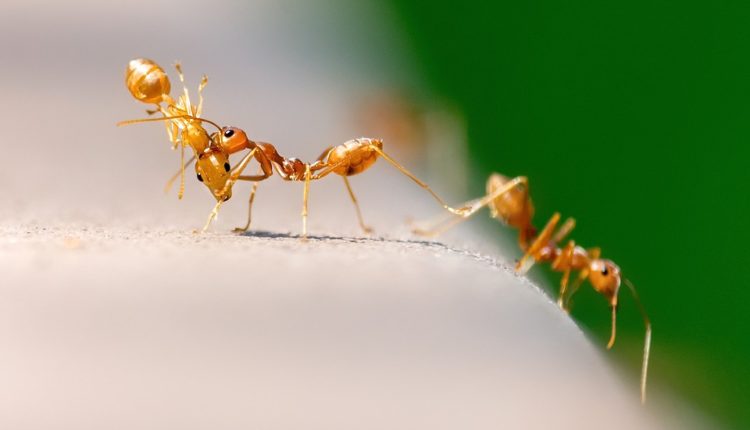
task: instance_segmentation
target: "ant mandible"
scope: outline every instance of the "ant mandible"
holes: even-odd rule
[[[250,140],[242,129],[235,127],[222,127],[211,121],[199,117],[202,110],[202,91],[208,81],[204,75],[199,88],[200,100],[197,107],[191,105],[187,88],[177,102],[169,96],[170,82],[164,70],[151,60],[138,59],[130,62],[126,71],[126,85],[135,98],[145,103],[154,103],[158,108],[148,113],[162,112],[163,117],[159,118],[122,121],[119,125],[153,121],[167,121],[167,129],[173,145],[191,146],[195,154],[186,163],[183,156],[179,174],[184,178],[184,169],[194,161],[197,179],[207,186],[217,201],[202,230],[207,230],[223,203],[231,198],[233,185],[239,180],[254,182],[248,205],[248,220],[245,226],[234,231],[245,231],[250,227],[252,206],[259,182],[273,175],[274,169],[284,181],[304,181],[302,220],[302,237],[307,237],[307,223],[309,187],[311,181],[320,179],[332,173],[341,176],[356,210],[360,226],[366,233],[372,231],[364,222],[357,200],[347,178],[367,170],[380,156],[428,192],[450,213],[461,215],[469,208],[453,209],[428,186],[383,151],[383,143],[380,139],[360,138],[327,148],[313,163],[305,163],[296,158],[288,158],[281,156],[272,144]],[[258,162],[261,172],[257,175],[242,175],[245,169],[253,158]],[[250,150],[233,169],[229,162],[229,156],[245,150]],[[219,131],[209,135],[202,126],[204,122],[213,125]],[[181,68],[177,65],[180,80],[184,83]],[[177,175],[168,182],[168,187]],[[163,101],[167,107],[160,106]]]
[[[627,279],[622,278],[620,268],[610,260],[601,258],[601,250],[597,248],[587,250],[577,245],[571,239],[562,249],[557,246],[575,228],[575,219],[569,218],[555,231],[560,219],[560,213],[554,213],[544,228],[538,235],[532,224],[534,209],[529,193],[528,179],[522,176],[511,179],[494,172],[488,179],[486,187],[487,195],[464,204],[467,209],[463,214],[437,223],[429,229],[414,229],[415,233],[426,236],[436,236],[472,216],[485,206],[489,207],[491,217],[519,230],[518,243],[525,255],[516,263],[516,272],[525,273],[534,262],[550,263],[552,270],[563,273],[558,300],[559,307],[569,313],[570,298],[587,279],[594,290],[604,296],[611,308],[611,333],[607,348],[612,348],[616,335],[616,316],[618,305],[618,292],[623,281],[631,293],[642,315],[646,329],[644,343],[641,376],[641,399],[645,404],[648,366],[651,340],[651,323],[632,283]],[[579,273],[568,293],[568,286],[572,270]]]

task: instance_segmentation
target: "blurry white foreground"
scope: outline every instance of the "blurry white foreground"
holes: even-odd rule
[[[652,428],[638,402],[637,379],[624,385],[571,321],[536,288],[491,259],[434,243],[395,240],[312,237],[307,244],[286,235],[264,233],[248,236],[108,228],[66,229],[3,229],[3,284],[0,290],[0,381],[0,422],[5,429],[161,429],[252,428],[275,429],[398,429],[597,428]]]

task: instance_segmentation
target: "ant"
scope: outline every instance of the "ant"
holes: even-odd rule
[[[126,85],[135,98],[145,103],[154,103],[158,108],[148,113],[161,112],[164,117],[124,121],[117,124],[122,125],[154,121],[167,121],[167,130],[173,145],[190,146],[194,151],[194,156],[185,163],[183,155],[180,174],[184,179],[184,169],[194,161],[197,179],[208,187],[217,202],[201,231],[206,231],[217,215],[222,204],[231,198],[233,185],[239,180],[254,182],[249,200],[247,225],[234,231],[242,232],[248,230],[251,222],[252,206],[259,182],[269,178],[276,171],[284,181],[304,181],[302,220],[302,237],[307,238],[307,211],[310,182],[334,173],[341,176],[356,210],[360,226],[366,234],[372,231],[364,222],[358,202],[347,178],[366,171],[380,156],[421,187],[428,191],[447,211],[460,216],[469,208],[453,209],[428,186],[383,151],[383,140],[362,137],[348,141],[340,145],[328,147],[313,163],[305,163],[296,158],[288,158],[281,156],[272,144],[252,141],[242,129],[235,127],[223,127],[199,116],[202,109],[202,91],[208,81],[204,75],[199,88],[200,101],[196,107],[191,105],[187,88],[177,102],[169,96],[170,86],[169,80],[164,70],[151,60],[137,59],[130,62],[126,71]],[[260,167],[259,175],[243,175],[243,171],[254,158]],[[233,169],[229,162],[229,155],[250,150]],[[210,134],[201,126],[204,122],[214,126],[218,131]],[[178,64],[179,79],[184,83],[182,72]],[[177,175],[168,182],[168,187]],[[167,107],[160,106],[163,101]]]
[[[145,111],[150,115],[161,113],[164,117],[126,121],[119,122],[118,126],[151,121],[166,121],[165,125],[173,150],[179,145],[181,149],[181,167],[176,175],[170,178],[165,187],[166,193],[179,175],[180,183],[178,198],[182,199],[184,192],[184,168],[193,161],[210,146],[210,136],[201,124],[205,122],[211,122],[201,118],[203,102],[203,91],[208,82],[207,76],[203,76],[198,88],[199,102],[195,106],[191,101],[188,89],[184,85],[184,77],[180,63],[176,63],[175,68],[183,85],[183,94],[176,100],[170,96],[171,84],[169,78],[163,69],[152,60],[140,58],[131,60],[127,65],[125,81],[127,88],[135,99],[148,104],[154,104],[156,108]],[[186,163],[185,158],[185,146],[193,148],[193,155]]]
[[[618,305],[618,294],[622,281],[627,286],[638,306],[643,318],[646,329],[644,343],[641,377],[641,401],[645,404],[647,375],[651,340],[651,324],[634,286],[628,279],[622,278],[620,268],[610,260],[601,258],[601,248],[584,249],[571,240],[562,248],[557,246],[575,228],[575,219],[569,218],[556,230],[560,220],[560,213],[554,213],[541,232],[537,233],[531,222],[534,214],[534,208],[529,193],[528,179],[522,176],[511,179],[494,172],[487,181],[485,196],[465,203],[466,211],[457,217],[439,222],[429,229],[414,229],[415,233],[426,236],[436,236],[470,217],[485,206],[489,207],[491,217],[503,223],[519,230],[519,246],[525,253],[516,265],[516,273],[525,273],[534,262],[550,263],[552,270],[563,273],[558,301],[559,307],[569,313],[571,297],[587,279],[594,289],[606,298],[611,308],[611,335],[606,349],[612,349],[616,335],[616,316]],[[578,275],[568,293],[568,288],[571,271],[577,271]]]

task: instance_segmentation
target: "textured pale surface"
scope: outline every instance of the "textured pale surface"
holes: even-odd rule
[[[537,289],[490,258],[436,244],[417,241],[315,237],[305,244],[290,236],[262,232],[249,236],[214,234],[199,236],[184,232],[107,228],[24,228],[3,229],[0,346],[0,422],[4,428],[184,428],[318,428],[322,429],[405,428],[595,428],[617,416],[610,428],[647,428],[646,411],[638,405],[636,382],[623,385],[571,321]]]

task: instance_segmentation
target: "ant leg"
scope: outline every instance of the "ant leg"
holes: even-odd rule
[[[552,236],[552,234],[560,218],[560,214],[555,212],[542,231],[537,237],[521,259],[517,263],[515,269],[517,273],[524,273],[528,271],[533,264],[533,262],[527,265],[528,259],[535,256],[544,246],[548,244]]]
[[[180,162],[181,166],[180,171],[180,186],[178,192],[178,200],[181,200],[184,194],[185,188],[185,167],[184,169],[185,161],[185,146],[184,141],[180,149]]]
[[[563,278],[562,276],[559,296],[557,302],[558,306],[565,311],[564,300],[569,281],[574,250],[575,250],[575,242],[571,240],[568,243],[552,264],[553,269],[558,269],[563,268]]]
[[[557,303],[561,310],[565,310],[564,303],[564,299],[569,280],[570,276],[571,270],[570,268],[566,268],[563,274],[561,281],[561,285],[558,299]]]
[[[566,300],[564,301],[564,305],[563,309],[569,312],[571,307],[571,301],[572,297],[578,290],[585,280],[588,278],[590,272],[588,268],[581,270],[581,271],[576,279],[573,284],[570,292]],[[590,259],[598,259],[601,254],[601,250],[598,246],[587,250],[587,253]]]
[[[353,192],[347,177],[345,176],[341,176],[343,179],[347,189],[350,197],[355,207],[359,223],[361,228],[366,235],[372,233],[372,229],[364,223],[364,222],[358,202]]]
[[[199,99],[195,114],[196,117],[200,117],[202,110],[204,98],[203,97],[203,91],[206,86],[208,82],[208,79],[206,75],[203,75],[201,79],[200,83],[198,87],[198,95]]]
[[[204,226],[200,231],[200,233],[202,233],[206,232],[208,228],[209,228],[211,223],[218,215],[219,208],[220,208],[224,201],[225,200],[221,200],[216,203],[216,204],[213,209],[210,213],[206,222]]]
[[[239,178],[242,172],[258,150],[255,147],[251,152],[244,156],[240,162],[232,171],[230,177],[219,195],[222,197],[228,192]],[[209,215],[206,223],[201,231],[201,233],[205,232],[209,227],[211,223],[217,216],[221,205],[227,200],[224,198],[218,198],[215,206]]]
[[[589,269],[583,269],[579,274],[575,281],[573,282],[569,293],[564,303],[563,309],[570,313],[571,305],[571,301],[573,296],[579,289],[582,285],[584,281],[588,278],[589,273]]]
[[[167,182],[164,188],[164,193],[168,193],[175,180],[182,175],[182,178],[184,178],[184,169],[190,165],[196,159],[194,154],[187,162],[183,164],[183,165]],[[180,192],[177,197],[181,199],[184,192],[184,182],[182,182],[180,188]]]
[[[165,126],[168,134],[168,138],[172,145],[172,149],[174,150],[178,144],[179,140],[177,136],[178,136],[179,132],[179,128],[174,121],[165,121]],[[167,114],[163,113],[164,116],[167,116]]]
[[[416,229],[412,230],[415,234],[434,237],[440,234],[472,216],[478,211],[489,204],[502,195],[510,191],[514,188],[520,186],[527,186],[528,182],[527,178],[520,176],[509,181],[490,193],[481,198],[464,203],[459,210],[466,210],[460,216],[460,218],[438,223],[432,228],[426,230]]]
[[[558,230],[554,236],[552,240],[556,243],[560,242],[575,228],[576,222],[574,218],[568,218],[562,226]]]
[[[252,208],[256,192],[259,185],[259,182],[269,177],[270,175],[264,173],[252,176],[242,175],[238,177],[238,180],[248,181],[252,181],[253,183],[249,199],[248,210],[248,216],[246,225],[243,227],[237,227],[232,231],[240,233],[245,232],[249,229],[251,223],[252,213]]]
[[[256,192],[260,182],[255,181],[253,184],[249,198],[248,209],[248,216],[246,225],[243,227],[236,227],[233,231],[238,233],[242,233],[246,232],[249,228],[251,224],[252,216],[252,208]]]
[[[185,84],[184,75],[182,70],[181,63],[176,62],[174,66],[178,73],[179,79],[183,86],[183,96],[182,96],[184,103],[185,109],[189,115],[193,115],[193,109],[190,101],[189,92]]]
[[[455,209],[450,206],[430,188],[427,184],[423,182],[379,148],[376,146],[371,144],[367,146],[377,153],[396,168],[403,174],[408,177],[422,188],[428,191],[439,204],[445,209],[454,214],[462,216],[466,216],[465,214],[469,212],[470,208],[463,208]]]
[[[463,217],[448,213],[442,213],[438,216],[423,223],[431,226],[428,228],[422,228],[416,227],[412,228],[412,232],[417,235],[427,237],[435,237],[443,233],[459,223],[468,219],[472,214]],[[465,202],[459,206],[463,207],[470,207],[476,204],[481,199],[476,199]]]
[[[309,188],[311,177],[311,172],[309,164],[307,166],[306,164],[305,179],[303,197],[303,208],[301,213],[303,226],[302,231],[302,239],[305,240],[307,239],[307,224],[308,206],[308,202]]]

